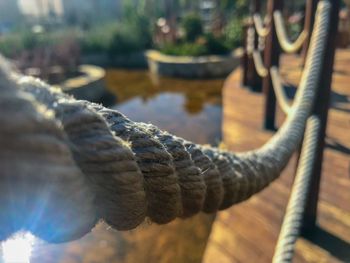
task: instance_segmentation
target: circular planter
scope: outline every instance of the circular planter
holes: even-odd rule
[[[78,99],[82,99],[92,101],[98,101],[105,93],[105,87],[104,83],[105,71],[103,68],[97,66],[89,65],[82,65],[77,69],[82,75],[68,79],[64,82],[57,85],[60,88],[65,92],[72,95]]]
[[[173,56],[165,55],[155,50],[150,50],[146,52],[149,68],[151,72],[159,75],[186,78],[208,78],[227,77],[239,64],[241,51],[238,49],[228,55],[224,56],[213,55],[196,57],[186,56]]]

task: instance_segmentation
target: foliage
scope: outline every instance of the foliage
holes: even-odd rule
[[[170,44],[166,44],[162,49],[161,47],[161,52],[168,55],[181,56],[198,56],[207,55],[208,51],[205,45],[196,43],[192,43],[184,42],[186,43]]]
[[[118,26],[118,24],[114,23],[116,24],[110,24],[102,25],[98,27],[95,27],[83,32],[76,37],[78,37],[82,52],[86,54],[93,53],[106,52],[109,48],[111,44],[113,36],[117,30]]]
[[[165,54],[179,56],[192,56],[215,55],[224,55],[230,53],[230,48],[226,44],[225,37],[216,37],[211,34],[205,34],[200,37],[194,42],[190,42],[184,41],[174,44],[168,44],[161,48],[160,51]]]
[[[9,35],[7,36],[2,36],[0,39],[0,51],[3,55],[8,57],[12,57],[16,54],[20,52],[25,48],[23,48],[23,44],[21,41],[20,37],[16,35]]]
[[[34,33],[31,31],[20,31],[13,33],[8,34],[0,38],[0,52],[6,56],[13,57],[25,51],[31,51],[34,49],[44,47],[51,47],[61,43],[72,36],[74,36],[74,33],[72,34],[71,30],[58,30],[54,32],[40,33]]]
[[[226,54],[230,51],[229,47],[226,44],[226,42],[224,37],[216,37],[212,34],[206,34],[205,37],[205,44],[209,53],[211,54],[215,54],[219,55]]]
[[[149,20],[145,16],[141,15],[134,15],[129,17],[127,22],[122,23],[114,33],[109,46],[108,51],[112,56],[119,54],[124,54],[143,50],[152,47],[152,39]]]
[[[182,21],[182,26],[184,30],[185,34],[185,37],[186,41],[191,41],[189,42],[196,40],[199,36],[203,34],[203,28],[201,19],[198,15],[194,14],[189,14],[185,16]]]
[[[228,23],[224,29],[224,35],[226,39],[226,45],[231,48],[233,48],[237,47],[241,44],[242,36],[242,21],[239,19],[235,18],[228,22]]]
[[[21,31],[0,37],[0,52],[6,56],[13,58],[19,56],[25,51],[29,51],[42,47],[50,47],[62,44],[68,39],[79,43],[82,54],[101,53],[108,53],[111,55],[123,54],[143,50],[151,47],[152,41],[149,23],[144,16],[138,16],[128,23],[124,22],[104,24],[93,27],[88,30],[83,31],[73,28],[67,28],[54,31],[37,34],[30,32]]]

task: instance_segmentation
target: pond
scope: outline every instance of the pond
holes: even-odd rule
[[[107,71],[106,80],[106,86],[111,94],[105,102],[111,107],[120,111],[135,121],[151,122],[161,128],[198,143],[219,144],[221,137],[222,103],[221,92],[224,80],[185,80],[166,78],[157,78],[151,75],[146,71],[132,71],[111,69]],[[160,263],[173,263],[177,262],[194,263],[201,262],[207,241],[215,215],[200,214],[187,220],[178,219],[167,225],[160,226],[146,222],[133,231],[119,232],[115,231],[103,223],[99,223],[93,231],[80,240],[61,245],[53,244],[45,244],[40,241],[31,239],[33,245],[30,262],[63,263],[141,263],[145,262]],[[18,249],[13,246],[14,252]],[[8,248],[2,246],[3,250]]]
[[[200,80],[188,80],[160,77],[155,76],[146,71],[107,70],[106,83],[109,91],[116,97],[115,102],[108,102],[116,105],[111,107],[120,111],[135,121],[149,122],[158,126],[163,129],[197,143],[203,143],[218,144],[221,139],[222,105],[221,94],[224,80],[220,79]]]

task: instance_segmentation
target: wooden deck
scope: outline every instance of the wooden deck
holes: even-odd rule
[[[337,50],[335,72],[333,77],[332,102],[327,129],[327,146],[325,150],[318,215],[319,230],[309,239],[298,239],[294,262],[350,262],[350,152],[350,50]],[[271,262],[289,196],[295,170],[295,156],[281,177],[267,189],[240,205],[219,213],[213,226],[205,252],[203,262],[207,263],[216,262]],[[268,140],[273,134],[262,129],[263,103],[263,98],[262,94],[252,92],[240,86],[241,70],[236,70],[225,83],[223,98],[224,109],[223,124],[223,140],[228,149],[236,151],[244,151],[258,147]],[[283,76],[286,83],[296,86],[299,82],[301,71],[300,60],[293,56],[284,56],[281,63]],[[285,116],[278,109],[278,123],[281,124]]]
[[[215,215],[200,214],[187,220],[178,219],[169,224],[160,226],[146,222],[133,231],[118,232],[101,223],[89,234],[77,241],[58,245],[36,242],[30,262],[61,263],[134,263],[145,262],[172,263],[184,263],[271,262],[292,184],[295,167],[295,157],[281,177],[267,189],[244,203],[240,204],[218,214],[215,221]],[[302,239],[298,241],[295,262],[350,262],[350,178],[349,173],[350,151],[350,105],[349,101],[350,91],[350,50],[346,51],[338,51],[332,98],[332,105],[327,134],[327,146],[325,153],[319,210],[319,228],[313,241]],[[252,92],[240,86],[241,71],[237,70],[226,81],[223,97],[223,121],[222,138],[228,148],[235,151],[243,151],[259,147],[271,137],[273,133],[262,130],[262,120],[263,98],[262,94]],[[296,85],[299,81],[301,69],[297,57],[283,57],[281,64],[284,78],[288,83]],[[202,88],[201,96],[217,91],[211,89],[204,91],[205,86],[195,82],[194,90],[198,93],[198,88]],[[284,118],[283,114],[279,110],[277,123],[281,124]],[[196,133],[201,129],[190,126]],[[204,132],[195,137],[200,140]],[[215,125],[211,119],[207,124]]]

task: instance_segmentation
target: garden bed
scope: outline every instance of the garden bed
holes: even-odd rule
[[[72,95],[77,99],[82,99],[96,102],[100,100],[106,92],[104,83],[105,71],[104,69],[96,66],[88,65],[82,65],[77,69],[81,74],[78,76],[68,79],[62,83],[58,84],[57,87],[61,88],[65,92]]]
[[[175,56],[165,55],[158,51],[152,50],[146,52],[149,68],[151,72],[159,75],[176,77],[187,78],[211,78],[226,77],[239,65],[240,61],[241,49],[237,49],[228,55],[215,55],[192,57],[194,56]]]

